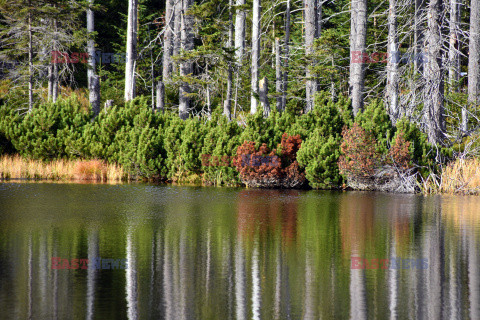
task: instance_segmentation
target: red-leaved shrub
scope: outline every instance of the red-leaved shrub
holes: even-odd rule
[[[274,187],[293,188],[302,186],[306,182],[304,173],[300,169],[296,157],[296,153],[300,148],[302,141],[299,135],[290,137],[287,133],[283,133],[281,142],[276,149],[271,152],[265,144],[262,144],[257,151],[254,141],[246,141],[237,148],[237,153],[233,160],[233,164],[240,174],[241,181],[248,186],[257,187]]]
[[[403,131],[400,131],[396,137],[388,153],[389,159],[393,164],[395,166],[399,169],[404,170],[411,168],[411,157],[409,149],[411,142],[405,140]]]
[[[350,129],[344,128],[342,133],[343,137],[343,141],[340,147],[342,154],[339,159],[339,166],[341,174],[354,177],[365,178],[371,177],[374,173],[379,163],[380,156],[376,150],[376,139],[368,132],[356,123]]]

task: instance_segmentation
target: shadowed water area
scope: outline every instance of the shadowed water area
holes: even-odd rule
[[[376,193],[263,190],[195,187],[161,186],[142,184],[116,185],[51,184],[47,183],[0,183],[0,319],[226,319],[480,319],[480,197],[400,195]],[[127,259],[127,268],[53,269],[53,257],[64,259]],[[352,257],[360,257],[368,260],[400,258],[427,262],[422,265],[366,269],[352,267]]]

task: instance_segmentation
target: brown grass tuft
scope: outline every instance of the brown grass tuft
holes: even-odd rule
[[[475,194],[480,194],[480,161],[476,157],[471,159],[458,159],[447,166],[442,170],[441,179],[441,192],[446,193]]]
[[[108,164],[99,160],[55,160],[47,162],[25,159],[17,155],[12,156],[0,156],[0,179],[18,179],[41,180],[61,180],[65,181],[70,180],[108,181],[110,182],[127,180],[128,176],[121,166],[114,164]]]
[[[421,186],[423,193],[428,194],[440,193],[461,194],[480,194],[480,160],[476,158],[470,158],[468,159],[458,159],[450,163],[442,169],[440,175],[431,174],[422,182]]]

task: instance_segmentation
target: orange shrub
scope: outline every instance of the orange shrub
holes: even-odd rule
[[[339,159],[339,163],[340,173],[344,175],[365,178],[372,176],[380,161],[380,156],[376,150],[376,139],[368,132],[356,123],[349,129],[345,127],[342,133],[343,137],[343,141],[340,147],[342,154]]]

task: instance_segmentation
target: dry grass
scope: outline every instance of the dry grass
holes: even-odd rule
[[[99,160],[56,160],[49,162],[44,162],[37,160],[31,160],[25,159],[17,155],[13,156],[4,156],[0,157],[0,179],[28,179],[39,180],[43,179],[50,180],[61,180],[65,181],[69,180],[108,181],[112,182],[117,181],[127,180],[128,176],[121,166],[114,164],[108,164]]]
[[[476,158],[469,159],[458,159],[444,167],[440,175],[441,176],[429,176],[422,184],[422,191],[425,193],[440,193],[463,194],[480,194],[480,161]]]

